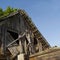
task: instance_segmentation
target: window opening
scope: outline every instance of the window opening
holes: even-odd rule
[[[15,41],[18,37],[18,33],[11,31],[7,30],[8,34],[9,32],[10,34],[13,38]],[[19,41],[16,41],[17,44],[19,44]]]

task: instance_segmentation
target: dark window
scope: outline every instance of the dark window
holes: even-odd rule
[[[36,38],[34,36],[34,45],[38,45],[36,44],[38,43]]]
[[[7,30],[8,34],[9,32],[10,34],[13,38],[15,40],[18,38],[18,33],[11,31]],[[16,41],[18,43],[19,45],[19,41]]]

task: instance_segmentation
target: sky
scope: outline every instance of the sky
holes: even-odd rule
[[[55,46],[59,46],[60,48],[60,0],[0,0],[0,8],[3,8],[4,10],[9,6],[11,6],[13,8],[17,8],[24,9],[27,13],[32,19],[32,20],[37,27],[38,29],[42,34],[48,42],[52,47]]]

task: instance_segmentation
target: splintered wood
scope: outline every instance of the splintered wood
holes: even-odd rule
[[[8,49],[12,55],[12,57],[13,57],[17,56],[20,51],[20,46],[16,46],[14,47],[9,47]]]

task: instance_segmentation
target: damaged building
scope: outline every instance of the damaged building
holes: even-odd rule
[[[60,49],[58,48],[54,48],[52,49],[50,45],[47,41],[39,31],[35,25],[32,21],[30,17],[28,16],[24,10],[19,10],[16,12],[12,13],[5,17],[1,18],[0,19],[0,60],[19,60],[18,56],[21,54],[22,54],[26,55],[24,59],[25,60],[29,60],[27,59],[34,60],[46,60],[50,59],[51,60],[55,59],[56,60],[60,59],[59,56],[58,52],[59,53],[60,53]],[[54,53],[56,55],[53,55]],[[49,57],[52,56],[51,58]],[[52,53],[53,51],[53,54]]]

